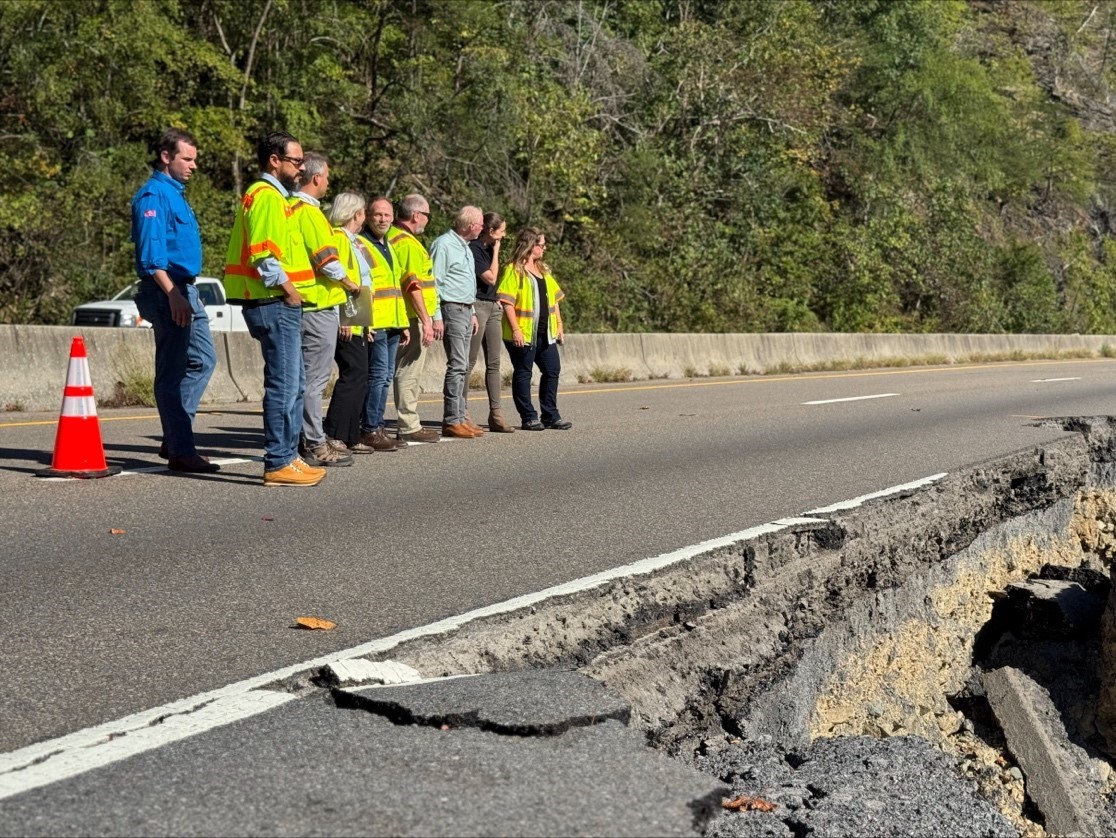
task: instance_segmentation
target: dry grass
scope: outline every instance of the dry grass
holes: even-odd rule
[[[152,361],[147,356],[143,356],[124,346],[113,358],[115,378],[111,394],[98,398],[98,403],[105,407],[155,406],[154,388],[154,369]]]

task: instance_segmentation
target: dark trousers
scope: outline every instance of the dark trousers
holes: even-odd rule
[[[537,366],[541,374],[539,386],[539,401],[542,423],[547,424],[560,421],[561,417],[557,407],[557,393],[561,363],[557,344],[528,345],[518,348],[511,341],[504,341],[513,366],[512,385],[513,402],[524,424],[535,421],[539,418],[531,402],[531,382],[533,367]]]
[[[334,357],[339,369],[339,377],[334,387],[324,422],[326,437],[339,440],[350,446],[360,442],[360,420],[368,389],[368,354],[364,334],[359,334],[347,339],[339,337]]]

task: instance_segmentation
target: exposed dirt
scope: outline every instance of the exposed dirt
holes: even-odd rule
[[[1107,571],[1116,547],[1116,446],[1109,419],[1065,419],[1066,439],[954,473],[927,487],[806,520],[782,522],[748,538],[648,573],[603,582],[592,590],[552,598],[516,612],[480,620],[438,638],[415,641],[389,654],[429,676],[547,667],[580,668],[633,706],[632,724],[643,727],[650,742],[687,761],[734,764],[733,750],[757,746],[788,755],[826,737],[922,737],[954,760],[961,779],[971,778],[1023,834],[1042,834],[1038,816],[1028,805],[1022,773],[1006,754],[993,722],[981,716],[980,691],[973,688],[973,642],[992,614],[993,594],[1049,565]],[[1097,774],[1111,777],[1106,763]]]

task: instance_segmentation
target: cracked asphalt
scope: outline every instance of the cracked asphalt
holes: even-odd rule
[[[1116,414],[1111,386],[1114,361],[1102,360],[583,387],[562,391],[563,413],[576,422],[573,432],[498,436],[375,455],[332,473],[318,490],[264,491],[256,462],[228,465],[215,477],[184,477],[152,470],[99,481],[51,482],[31,476],[48,461],[55,427],[50,416],[7,415],[0,424],[0,482],[6,501],[0,513],[9,536],[0,565],[0,663],[8,676],[0,704],[0,749],[10,750],[495,602],[738,530],[1064,436],[1059,428],[1035,425],[1039,417]],[[585,749],[584,766],[567,775],[552,764],[530,783],[533,753],[514,758],[484,745],[497,735],[476,730],[410,730],[428,751],[408,750],[397,727],[377,716],[301,700],[254,718],[1,803],[1,821],[44,833],[64,833],[63,813],[79,811],[85,833],[182,832],[189,821],[219,833],[307,834],[311,819],[330,833],[450,834],[441,813],[464,806],[497,834],[525,832],[509,789],[538,794],[548,805],[518,809],[558,832],[594,832],[592,820],[576,820],[579,795],[593,811],[622,812],[586,795],[625,800],[625,782],[594,781],[590,763],[605,766],[635,736],[613,721],[558,737]],[[157,466],[158,424],[151,411],[102,411],[107,458],[131,471]],[[233,459],[258,454],[260,419],[253,405],[216,407],[198,417],[199,437],[204,452]],[[476,807],[419,780],[415,766],[439,767],[456,752],[456,772]],[[304,632],[290,628],[300,614],[336,620],[334,632]],[[898,396],[820,405],[803,402],[882,394]],[[224,798],[242,810],[233,820],[218,820]],[[627,812],[634,834],[662,834]],[[352,791],[313,798],[318,783]],[[190,808],[191,788],[212,807]],[[693,828],[693,810],[669,816]],[[710,792],[708,785],[682,796],[691,802]],[[1035,383],[1051,376],[1078,380]]]

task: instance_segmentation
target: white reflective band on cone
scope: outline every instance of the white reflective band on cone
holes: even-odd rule
[[[61,417],[95,418],[97,415],[96,411],[95,400],[93,396],[88,396],[76,397],[70,396],[64,398],[61,413]]]
[[[68,370],[66,384],[69,386],[92,386],[87,357],[78,357],[69,359]]]

